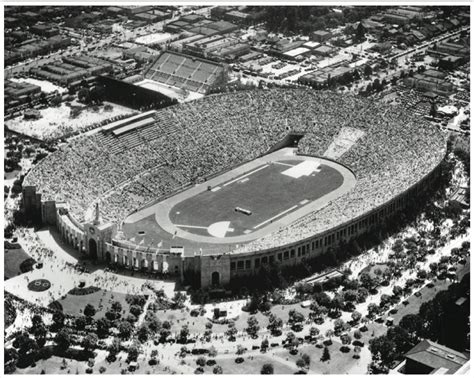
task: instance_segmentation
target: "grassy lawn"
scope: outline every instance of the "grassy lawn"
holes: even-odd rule
[[[94,305],[96,312],[94,319],[99,319],[105,316],[105,314],[108,310],[113,302],[117,301],[122,304],[122,318],[126,318],[129,313],[129,305],[126,301],[126,294],[119,293],[101,290],[97,291],[97,292],[85,295],[75,295],[67,294],[66,297],[58,300],[63,307],[63,312],[66,314],[74,315],[78,316],[82,314],[84,309],[87,304]]]
[[[446,290],[451,283],[445,280],[441,281],[435,281],[435,287],[429,288],[426,286],[420,290],[421,296],[418,297],[412,294],[408,299],[409,304],[405,306],[405,305],[401,303],[395,308],[399,311],[392,316],[394,320],[394,324],[398,324],[403,317],[408,314],[417,314],[422,303],[426,302],[434,298],[438,292]]]
[[[373,278],[375,278],[378,276],[373,272],[377,269],[380,269],[382,273],[381,276],[381,278],[383,274],[388,268],[387,264],[383,263],[379,263],[374,265],[369,265],[363,269],[362,270],[359,275],[359,277],[362,273],[366,273],[370,275],[372,279]]]
[[[286,305],[276,305],[271,308],[271,312],[276,316],[281,318],[285,324],[289,319],[288,312],[293,309],[298,312],[299,312],[305,316],[305,318],[308,318],[311,311],[309,308],[303,308],[300,303],[296,303],[298,304]]]
[[[21,248],[17,249],[5,249],[4,258],[4,278],[9,279],[21,274],[20,268],[20,264],[31,257]]]
[[[305,344],[298,348],[298,354],[294,355],[290,354],[286,349],[275,354],[278,356],[285,359],[295,366],[295,371],[299,370],[296,366],[296,361],[305,353],[311,357],[310,370],[323,374],[337,374],[346,371],[359,361],[353,358],[353,348],[351,345],[351,350],[347,353],[343,353],[339,350],[342,345],[333,338],[333,344],[328,347],[330,354],[330,360],[322,363],[321,358],[324,349],[320,349],[312,345]]]
[[[279,362],[272,359],[271,355],[261,354],[263,355],[251,356],[243,356],[244,362],[239,364],[235,362],[236,356],[217,356],[215,359],[217,364],[213,366],[205,366],[204,369],[205,374],[212,374],[213,369],[216,365],[220,365],[223,370],[223,374],[259,374],[262,367],[265,363],[269,363],[273,365],[275,374],[292,374],[298,370],[296,367],[293,369]],[[192,366],[198,368],[194,361],[187,361]]]
[[[68,367],[65,369],[61,369],[63,358],[54,356],[46,360],[40,360],[36,362],[36,366],[23,369],[17,369],[14,374],[18,374],[39,375],[43,370],[47,374],[86,374],[87,362],[82,362],[71,359],[65,359]],[[114,374],[119,375],[124,368],[126,369],[128,365],[124,360],[120,361],[118,360],[112,363],[109,363],[104,360],[99,362],[96,357],[96,362],[93,368],[93,374],[100,374],[99,370],[102,365],[107,370],[102,374]],[[139,367],[133,374],[169,374],[169,372],[165,372],[163,365],[150,366],[147,361],[139,361]]]
[[[201,316],[195,317],[190,317],[188,312],[179,310],[164,310],[156,312],[158,317],[161,321],[167,320],[172,322],[172,332],[178,332],[184,324],[188,325],[191,334],[196,333],[202,333],[208,321],[206,317]],[[310,312],[309,308],[303,308],[298,304],[291,305],[275,305],[271,310],[271,312],[282,319],[285,324],[288,320],[288,313],[292,308],[301,313],[306,317],[308,317]],[[266,329],[268,322],[268,317],[259,312],[252,315],[247,312],[242,312],[235,322],[235,325],[238,331],[243,331],[247,326],[247,321],[250,316],[255,316],[259,323],[261,329]],[[222,334],[228,329],[227,325],[214,324],[212,330],[214,334]]]

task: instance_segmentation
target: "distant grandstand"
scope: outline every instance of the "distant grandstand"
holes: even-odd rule
[[[144,78],[158,82],[166,85],[178,87],[190,91],[205,94],[214,86],[222,83],[225,79],[225,69],[223,65],[210,61],[175,52],[165,52],[159,56],[149,69],[144,73]]]

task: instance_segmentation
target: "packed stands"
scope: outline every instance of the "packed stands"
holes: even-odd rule
[[[251,251],[284,245],[332,228],[378,207],[418,182],[435,168],[443,158],[446,150],[445,137],[422,118],[414,116],[402,106],[392,106],[358,97],[304,89],[273,89],[245,91],[211,96],[148,113],[144,118],[137,118],[135,123],[124,123],[104,129],[92,135],[76,139],[41,161],[25,178],[24,186],[35,185],[44,198],[68,201],[72,215],[80,222],[84,221],[86,210],[100,199],[102,219],[119,223],[130,213],[152,201],[239,164],[262,155],[294,129],[305,134],[298,146],[299,153],[322,156],[332,149],[343,129],[359,135],[344,152],[334,157],[336,161],[350,168],[358,181],[353,189],[318,211],[307,215],[294,223],[260,239],[238,247],[237,252]],[[114,132],[130,125],[124,132]]]

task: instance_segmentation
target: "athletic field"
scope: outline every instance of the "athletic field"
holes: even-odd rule
[[[126,237],[136,244],[166,249],[172,246],[183,246],[194,251],[199,250],[212,252],[225,250],[225,245],[230,246],[245,243],[263,236],[296,220],[307,213],[317,210],[349,190],[355,185],[355,177],[347,168],[328,160],[312,157],[294,155],[292,149],[287,148],[275,152],[226,172],[204,183],[194,186],[163,201],[151,205],[129,216],[124,222],[123,229]]]

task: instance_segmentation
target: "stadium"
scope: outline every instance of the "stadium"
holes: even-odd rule
[[[93,259],[138,270],[169,274],[196,287],[222,286],[239,277],[254,274],[265,264],[295,265],[322,254],[343,241],[352,240],[403,212],[409,200],[425,190],[437,176],[446,152],[446,138],[425,120],[410,114],[402,107],[386,105],[358,97],[298,88],[243,91],[208,96],[201,99],[137,115],[108,125],[73,140],[44,159],[27,174],[23,186],[24,211],[36,214],[43,223],[56,226],[65,241]]]

